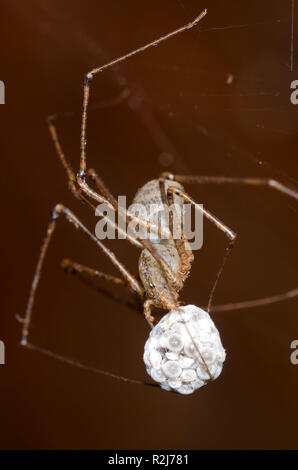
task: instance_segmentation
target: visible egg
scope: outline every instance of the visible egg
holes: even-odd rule
[[[150,352],[150,356],[149,356],[151,364],[154,368],[156,368],[160,366],[162,359],[162,357],[159,351],[155,350],[154,350]]]
[[[173,334],[169,336],[167,340],[167,345],[168,349],[174,352],[178,352],[182,350],[184,342],[182,336],[177,334]]]
[[[188,343],[184,346],[184,350],[187,355],[191,357],[200,357],[200,352],[199,345],[194,343],[193,341],[189,341],[191,342],[186,342]]]
[[[206,363],[208,365],[212,364],[216,359],[216,354],[214,350],[210,348],[209,348],[201,351],[201,357]]]
[[[162,366],[163,370],[163,371],[168,378],[174,379],[179,377],[182,371],[182,370],[178,362],[169,360]]]
[[[155,380],[157,382],[161,382],[165,381],[166,378],[162,370],[163,369],[157,368],[152,368],[150,373],[153,380]]]
[[[194,391],[195,390],[193,385],[191,384],[182,384],[177,391],[182,394],[187,395],[193,393]]]

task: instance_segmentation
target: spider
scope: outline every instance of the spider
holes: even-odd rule
[[[99,278],[117,285],[125,285],[137,299],[151,330],[149,338],[145,346],[144,359],[149,375],[166,390],[188,395],[220,374],[225,357],[219,334],[209,314],[217,285],[228,257],[237,239],[237,234],[210,212],[195,202],[193,198],[185,192],[183,184],[242,184],[272,188],[297,200],[298,192],[274,179],[219,176],[189,176],[163,173],[156,179],[148,182],[137,192],[133,203],[140,203],[147,207],[154,201],[158,206],[169,208],[172,203],[176,203],[180,208],[186,203],[191,205],[219,229],[227,238],[228,244],[210,294],[206,311],[193,305],[182,306],[179,300],[179,293],[190,272],[194,256],[183,231],[180,239],[173,238],[173,227],[177,214],[173,211],[167,223],[163,222],[162,229],[156,226],[151,219],[138,217],[120,207],[118,203],[96,171],[87,167],[86,140],[87,115],[90,89],[93,78],[100,72],[197,25],[206,16],[206,9],[195,20],[182,27],[98,68],[93,69],[85,75],[81,132],[80,168],[77,176],[63,154],[55,124],[58,114],[48,117],[49,130],[58,156],[67,174],[69,187],[75,197],[94,208],[94,203],[106,204],[126,220],[133,221],[158,234],[154,242],[150,237],[143,238],[126,233],[125,238],[132,244],[141,250],[139,261],[139,278],[133,276],[111,250],[106,247],[95,235],[86,228],[73,212],[62,204],[57,204],[52,213],[35,271],[23,324],[21,345],[48,355],[71,364],[122,380],[137,383],[145,382],[124,377],[99,369],[93,368],[32,344],[28,340],[34,301],[45,257],[59,217],[63,215],[68,221],[87,235],[110,261],[120,273],[120,277],[116,277],[67,260],[62,261],[64,269],[80,276],[84,280],[91,283],[94,278]],[[279,296],[213,307],[214,311],[256,306],[280,300],[298,295],[298,289],[294,289]],[[156,326],[152,313],[153,308],[160,308],[168,312]],[[127,89],[120,96],[120,100],[127,98]],[[120,226],[116,224],[117,231],[123,234]],[[167,235],[164,239],[163,229],[168,229]],[[109,224],[114,223],[107,218]]]

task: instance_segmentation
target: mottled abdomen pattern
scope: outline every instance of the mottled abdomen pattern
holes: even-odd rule
[[[148,297],[151,298],[156,307],[161,308],[171,309],[177,306],[178,302],[178,293],[189,273],[193,257],[188,241],[184,238],[183,229],[181,238],[177,240],[163,238],[154,232],[149,233],[147,237],[152,243],[155,251],[168,265],[177,276],[178,284],[173,288],[171,287],[163,269],[160,264],[147,249],[142,250],[139,260],[139,274]],[[160,211],[159,226],[163,232],[169,233],[169,219],[167,214],[163,210],[163,205],[159,182],[159,180],[151,180],[139,189],[133,201],[133,204],[142,204],[145,208],[148,215],[147,220],[156,224],[158,220],[150,218],[150,206],[155,205]],[[183,190],[183,187],[177,182],[166,179],[165,184],[166,193],[169,187],[174,187]],[[177,204],[182,210],[183,201],[179,196],[173,194],[173,201],[168,201]],[[173,224],[180,223],[177,213],[173,209]]]

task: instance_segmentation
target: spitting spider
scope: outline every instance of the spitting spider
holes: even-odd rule
[[[190,271],[194,255],[183,230],[180,238],[173,238],[173,227],[177,217],[175,210],[171,212],[169,219],[162,216],[161,227],[157,227],[152,219],[139,217],[120,207],[117,201],[94,170],[87,168],[86,139],[87,114],[89,99],[90,85],[95,75],[186,30],[193,28],[206,14],[208,10],[204,10],[194,21],[150,43],[87,73],[85,77],[81,131],[80,167],[77,176],[66,159],[59,141],[55,123],[57,115],[48,117],[49,130],[58,155],[67,174],[70,191],[80,200],[94,207],[94,203],[105,204],[126,220],[133,221],[155,233],[155,240],[150,236],[144,238],[126,233],[125,238],[132,244],[141,250],[139,261],[139,278],[133,276],[111,250],[106,247],[99,238],[89,231],[73,213],[62,204],[57,204],[53,211],[38,261],[24,318],[21,342],[22,345],[68,363],[122,380],[137,383],[144,382],[119,376],[109,372],[87,366],[30,343],[28,339],[35,296],[46,254],[60,215],[64,216],[68,221],[87,235],[110,261],[120,273],[121,277],[115,277],[67,260],[63,262],[64,268],[86,279],[98,278],[119,285],[124,285],[137,297],[142,305],[143,314],[151,329],[150,335],[145,347],[144,358],[148,373],[163,389],[188,395],[220,374],[225,357],[219,334],[209,314],[217,285],[227,259],[238,236],[213,214],[198,204],[185,192],[183,184],[242,184],[272,188],[298,200],[298,192],[274,179],[214,176],[186,176],[163,173],[157,179],[150,181],[138,190],[133,202],[141,204],[147,209],[153,203],[162,208],[176,205],[181,208],[188,203],[217,227],[227,238],[228,244],[210,294],[206,311],[193,305],[181,306],[179,299],[179,293]],[[222,310],[260,305],[298,295],[298,288],[278,296],[222,306]],[[156,325],[152,312],[152,308],[160,308],[169,312]],[[122,228],[116,223],[117,232],[122,233]],[[93,183],[95,190],[90,186],[89,181]],[[216,305],[212,310],[221,310]],[[108,222],[112,225],[112,220],[107,217]]]

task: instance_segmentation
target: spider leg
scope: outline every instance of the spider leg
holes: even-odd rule
[[[66,172],[68,180],[68,184],[69,188],[75,196],[76,198],[81,199],[81,191],[76,188],[76,177],[74,172],[70,164],[66,158],[61,146],[58,136],[56,125],[53,123],[57,120],[57,115],[52,115],[47,117],[47,121],[50,134],[52,138],[56,152],[62,164],[62,165]]]
[[[210,176],[197,176],[175,175],[168,173],[163,173],[161,176],[168,179],[173,179],[181,183],[185,183],[192,184],[190,183],[207,184],[244,184],[252,186],[263,186],[274,189],[295,199],[298,200],[298,189],[281,183],[277,180],[270,178],[266,178],[238,177]]]
[[[110,204],[121,218],[131,220],[129,221],[134,221],[143,226],[148,230],[157,232],[161,236],[169,237],[169,235],[161,230],[160,227],[148,221],[131,214],[118,205],[113,195],[109,194],[110,201],[104,199],[89,187],[85,180],[77,179],[80,182],[79,187],[84,190],[85,194],[92,199],[102,203],[104,201],[105,204]],[[174,289],[180,285],[180,281],[167,263],[157,252],[154,246],[149,240],[138,237],[133,238],[127,232],[124,237],[131,243],[142,249],[147,249],[159,264],[164,272],[169,283]],[[108,191],[101,178],[98,177],[94,170],[90,170],[93,178],[96,182],[97,186],[103,191]],[[107,217],[106,216],[106,221],[114,226],[119,232],[123,233],[123,230],[116,224]]]
[[[82,265],[66,258],[61,261],[61,267],[67,272],[72,274],[87,275],[89,278],[106,280],[118,285],[126,286],[125,281],[121,278],[116,277],[88,267]]]
[[[81,189],[76,187],[76,179],[75,174],[69,162],[65,157],[59,138],[56,126],[54,123],[58,115],[48,116],[49,130],[58,156],[62,164],[66,171],[68,179],[69,188],[78,199],[86,203],[95,211],[95,207],[90,200],[86,198]],[[100,191],[105,197],[98,194],[97,201],[102,204],[106,204],[110,207],[114,207],[118,205],[115,199],[103,182],[93,169],[89,169],[86,174],[93,180]],[[108,223],[119,231],[123,237],[128,239],[133,244],[139,247],[143,246],[139,242],[129,235],[124,232],[123,229],[113,222],[107,215],[105,218]],[[67,116],[73,112],[65,113]]]
[[[149,222],[133,216],[129,216],[126,211],[120,211],[117,202],[115,198],[108,189],[103,181],[93,169],[88,169],[86,173],[94,181],[96,186],[99,190],[107,199],[95,192],[85,183],[86,194],[94,200],[102,204],[107,204],[112,207],[123,217],[127,217],[131,220],[134,220],[145,226],[147,230],[150,228],[150,230],[156,230],[162,234],[159,228]],[[62,164],[66,171],[68,176],[69,186],[72,191],[77,198],[82,199],[90,205],[94,210],[95,208],[89,200],[84,197],[81,188],[77,189],[75,184],[76,180],[73,170],[65,157],[59,140],[57,130],[54,124],[55,116],[51,116],[48,118],[49,128],[56,150]],[[123,231],[119,225],[114,223],[108,216],[105,216],[106,221],[115,228],[131,243],[140,248],[147,248],[155,259],[159,262],[167,277],[174,285],[177,284],[176,277],[166,262],[158,255],[149,241],[144,241],[140,239],[135,239]]]
[[[151,328],[153,328],[155,319],[152,315],[151,313],[152,309],[152,307],[154,304],[152,300],[150,299],[148,299],[144,302],[143,306],[144,310],[144,315],[147,321]]]
[[[170,210],[174,203],[173,194],[172,192],[166,190],[166,181],[163,177],[159,177],[159,182],[161,197],[163,204],[167,206],[169,211],[169,229],[174,240],[178,253],[181,253],[181,247],[184,251],[184,240],[185,240],[183,232],[183,220],[182,214],[178,215],[178,222],[180,222],[179,232],[180,238],[174,237],[173,213],[174,211]],[[191,262],[193,258],[191,255]],[[181,238],[182,235],[182,240]]]
[[[105,184],[102,178],[101,179],[95,170],[91,168],[87,170],[87,174],[92,180],[101,194],[103,194],[110,203],[115,207],[117,206],[117,202],[115,198]]]
[[[173,194],[166,191],[165,179],[161,177],[159,179],[159,184],[161,197],[163,205],[168,207],[169,210],[170,206],[173,202]],[[173,237],[173,215],[172,211],[169,211],[169,228],[170,232]],[[177,239],[174,239],[175,243],[177,243]]]
[[[179,272],[176,276],[178,277],[177,281],[177,285],[179,288],[182,287],[182,277],[189,271],[191,263],[193,260],[193,255],[191,251],[185,249],[185,240],[183,232],[183,224],[182,217],[178,215],[178,221],[174,221],[176,223],[180,222],[180,226],[179,235],[174,237],[173,212],[170,207],[174,204],[173,193],[166,190],[165,178],[159,177],[159,184],[162,202],[164,206],[167,206],[169,213],[169,229],[172,237],[173,237],[176,248],[181,260],[181,258],[186,258],[183,272]],[[188,253],[185,257],[186,251]],[[178,282],[180,281],[180,287]]]
[[[154,246],[149,240],[138,237],[134,238],[127,233],[126,233],[124,238],[134,245],[142,249],[147,249],[159,264],[164,272],[169,283],[174,288],[180,285],[180,281],[167,263],[157,252]],[[147,220],[132,215],[127,211],[119,207],[114,197],[110,195],[111,204],[120,217],[136,222],[150,230],[158,232],[162,236],[169,236],[158,227]],[[103,198],[90,188],[84,180],[83,186],[87,195],[101,203]],[[123,234],[123,230],[119,226],[119,225],[110,220],[108,216],[105,216],[107,223],[112,224],[119,232]],[[102,187],[106,188],[102,180],[101,180],[94,171],[93,176],[96,180],[97,184],[102,188]],[[110,201],[104,200],[105,205]]]
[[[43,242],[41,249],[32,284],[29,298],[25,315],[23,322],[23,327],[21,344],[26,345],[28,336],[36,290],[39,282],[46,254],[52,237],[56,227],[58,217],[62,214],[71,223],[77,228],[79,228],[96,243],[99,248],[110,260],[114,266],[118,269],[126,283],[127,287],[138,295],[143,299],[143,289],[139,282],[132,276],[124,266],[116,257],[112,251],[110,250],[87,229],[71,211],[61,204],[57,204],[52,213],[51,220],[48,226],[46,236]]]
[[[99,279],[102,280],[109,281],[117,285],[127,286],[125,282],[122,278],[116,277],[82,265],[78,263],[72,261],[68,259],[63,259],[61,263],[61,267],[65,272],[75,276],[81,281],[93,288],[100,293],[113,300],[125,306],[130,309],[142,314],[140,299],[132,293],[133,297],[133,301],[128,300],[118,295],[107,290],[100,285],[95,281]]]
[[[225,304],[218,305],[214,305],[211,309],[212,312],[227,311],[258,307],[287,300],[298,296],[298,287],[288,291],[284,293],[258,299],[237,302]]]
[[[207,309],[208,313],[210,311],[216,288],[226,262],[229,255],[235,243],[237,238],[237,234],[230,229],[214,215],[198,204],[189,196],[183,191],[177,188],[173,187],[169,187],[167,191],[179,196],[184,199],[185,202],[194,206],[196,210],[198,210],[220,230],[228,237],[229,241],[228,245],[218,272],[210,294]]]

